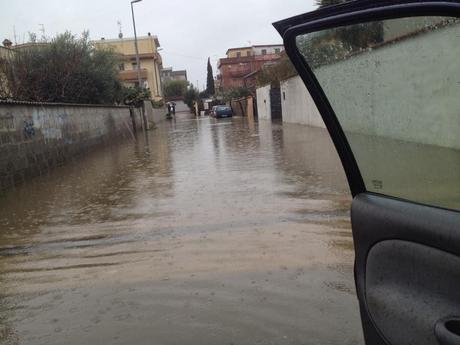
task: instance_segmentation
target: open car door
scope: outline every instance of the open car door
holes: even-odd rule
[[[460,345],[460,19],[460,1],[427,1],[423,0],[369,1],[365,0],[329,7],[282,21],[274,24],[284,40],[286,51],[308,89],[329,131],[345,169],[353,197],[351,217],[355,251],[355,280],[366,344],[413,345]]]

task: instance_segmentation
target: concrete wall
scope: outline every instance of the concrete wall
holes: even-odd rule
[[[14,103],[0,102],[0,190],[8,188],[15,183],[28,177],[42,174],[52,167],[60,164],[77,154],[81,153],[96,145],[112,140],[128,137],[133,137],[133,121],[128,107],[109,107],[61,105]],[[136,127],[140,128],[140,119],[135,116]]]
[[[257,110],[258,118],[261,119],[267,120],[271,119],[270,94],[271,85],[266,85],[266,86],[259,88],[256,90],[257,100]]]
[[[460,149],[460,101],[458,84],[460,48],[458,41],[460,34],[460,24],[435,31],[419,35],[360,54],[346,60],[316,69],[316,74],[343,125],[345,131],[412,142]]]
[[[297,76],[281,82],[281,101],[283,122],[307,125],[309,126],[325,128],[325,125],[306,87],[300,77]]]
[[[144,102],[145,106],[145,110],[148,123],[153,123],[157,124],[165,120],[166,120],[166,116],[167,111],[166,107],[158,108],[153,108],[152,104],[149,100]]]
[[[460,24],[430,33],[420,35],[354,56],[346,60],[317,68],[315,73],[339,118],[346,132],[389,138],[411,142],[460,149],[460,99],[455,78],[458,74],[458,61],[460,54],[460,45],[456,44],[460,33]],[[283,118],[284,122],[302,124],[319,127],[325,127],[316,107],[300,77],[295,77],[281,83]]]

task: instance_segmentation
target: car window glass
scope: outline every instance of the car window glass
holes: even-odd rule
[[[413,17],[371,22],[335,28],[298,36],[296,40],[297,47],[316,76],[340,122],[352,149],[364,180],[367,190],[431,205],[456,209],[460,209],[460,24],[459,18],[443,17]]]

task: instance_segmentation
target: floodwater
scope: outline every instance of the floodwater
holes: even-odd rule
[[[140,136],[139,140],[97,149],[44,176],[33,179],[0,197],[0,344],[198,344],[202,345],[287,344],[363,344],[353,280],[353,248],[349,220],[350,197],[339,161],[325,130],[293,125],[248,122],[240,118],[216,120],[207,118],[195,119],[187,114],[179,114],[176,122],[166,122],[150,133],[147,142]]]

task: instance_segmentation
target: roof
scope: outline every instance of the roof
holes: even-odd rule
[[[186,76],[187,72],[186,70],[176,70],[178,71],[173,71],[172,74],[175,75],[183,75],[185,74]]]
[[[227,50],[227,54],[229,51],[240,50],[251,49],[254,47],[252,46],[248,46],[246,47],[240,47],[234,48],[230,48]]]
[[[95,40],[91,42],[93,43],[105,43],[105,42],[109,43],[113,43],[127,41],[133,41],[136,39],[133,37],[124,37],[122,38],[110,39],[106,39],[104,38],[99,40]],[[152,39],[154,40],[157,47],[160,47],[160,43],[157,35],[148,35],[146,36],[138,36],[137,38],[138,42],[140,40]]]
[[[230,65],[242,63],[247,63],[255,61],[272,61],[280,59],[281,55],[279,54],[269,54],[265,55],[257,55],[245,56],[230,58],[223,58],[219,59],[218,64],[218,66],[219,70],[222,65]]]
[[[49,45],[49,43],[47,42],[29,42],[25,43],[14,45],[10,48],[13,50],[15,50],[28,49],[26,48],[45,46]]]
[[[277,47],[284,46],[281,42],[280,44],[276,44],[260,45],[254,45],[253,47],[259,48],[266,47]]]

